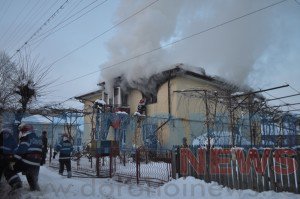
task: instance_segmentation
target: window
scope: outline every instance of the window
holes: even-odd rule
[[[152,94],[144,95],[143,93],[143,98],[146,98],[146,104],[150,104],[157,103],[157,95],[155,95],[151,93]]]

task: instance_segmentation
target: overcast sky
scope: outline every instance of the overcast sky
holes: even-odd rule
[[[29,52],[33,57],[38,56],[40,63],[46,66],[54,63],[48,79],[57,79],[49,90],[49,94],[42,97],[41,102],[59,102],[97,89],[97,83],[101,80],[109,81],[111,77],[124,73],[129,80],[142,76],[148,76],[173,64],[181,63],[204,68],[208,74],[221,76],[240,85],[245,84],[252,86],[254,90],[274,87],[289,83],[291,87],[265,93],[266,97],[270,98],[293,94],[300,90],[300,1],[292,0],[189,0],[185,1],[177,0],[79,0],[0,0],[0,48],[11,56],[26,42],[29,42],[21,49],[22,53]],[[279,104],[300,102],[300,97],[295,97],[275,102]],[[289,109],[296,109],[300,106],[294,106]],[[75,79],[81,76],[86,76],[79,79]]]

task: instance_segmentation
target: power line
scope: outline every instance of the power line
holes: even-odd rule
[[[20,46],[19,43],[21,43],[22,44],[24,39],[29,35],[34,28],[34,26],[38,23],[40,23],[41,19],[57,4],[59,0],[56,0],[53,4],[49,5],[51,6],[45,9],[47,10],[42,10],[46,7],[45,4],[41,1],[40,0],[37,4],[36,2],[36,6],[39,5],[36,10],[28,19],[19,30],[18,32],[20,35],[16,34],[16,39],[14,39],[15,43],[15,44]],[[32,25],[26,25],[30,23]],[[13,50],[12,55],[14,52]],[[41,5],[38,4],[41,3]],[[17,37],[18,36],[20,37]]]
[[[6,4],[4,5],[2,6],[4,7],[2,7],[4,11],[2,12],[1,10],[2,14],[0,17],[0,23],[1,21],[4,17],[9,9],[13,1],[14,0],[10,0],[9,3],[8,5],[7,3],[7,8],[6,6],[5,8]],[[5,3],[9,2],[7,1],[5,1]]]
[[[151,3],[147,5],[147,6],[131,15],[118,23],[114,25],[110,28],[102,33],[89,40],[76,48],[72,50],[60,58],[56,60],[50,64],[48,65],[52,66],[61,60],[67,57],[80,49],[84,47],[90,43],[103,35],[112,30],[121,24],[125,22],[131,18],[142,12],[160,0],[156,0]]]
[[[60,10],[64,9],[64,7],[69,1],[70,0],[66,0],[51,16],[38,28],[26,42],[13,54],[11,58],[13,58],[23,47],[27,45],[29,41],[33,39],[42,29],[45,26],[60,12]]]
[[[297,93],[300,94],[300,91],[296,89],[290,85],[288,86]]]
[[[288,0],[283,0],[279,2],[278,2],[251,12],[247,13],[243,15],[224,22],[217,25],[211,27],[199,32],[174,41],[161,46],[145,52],[134,56],[130,58],[123,60],[119,62],[89,73],[77,77],[73,79],[68,80],[59,84],[53,86],[51,87],[56,87],[76,80],[93,74],[97,72],[103,71],[103,70],[114,67],[118,65],[148,54],[153,53],[151,52],[157,51],[183,41],[199,35],[209,31],[220,27],[235,21],[251,15],[282,3]],[[129,19],[131,17],[139,13],[158,1],[159,0],[157,0],[138,12],[125,19],[106,31],[95,37],[79,47],[68,53],[64,56],[58,59],[51,64],[49,65],[53,65],[59,61],[73,53],[99,37],[109,31],[113,29],[113,28]]]
[[[14,39],[15,37],[16,36],[21,33],[22,34],[24,34],[24,32],[20,30],[22,30],[24,26],[26,26],[28,22],[31,17],[32,13],[35,14],[33,13],[34,9],[43,1],[39,1],[39,2],[33,5],[29,11],[27,15],[22,17],[23,21],[21,21],[17,24],[12,32],[10,32],[10,34],[8,38],[6,40],[8,45],[11,41],[11,40],[15,41],[17,39]]]
[[[39,40],[38,40],[34,43],[40,43],[36,45],[39,45],[40,44],[47,38],[51,35],[66,27],[67,26],[76,21],[80,18],[89,13],[106,2],[109,0],[104,0],[104,1],[94,7],[81,15],[73,20],[69,22],[61,27],[55,30],[55,28],[67,21],[67,20],[71,18],[77,14],[79,13],[76,13],[70,17],[61,22],[51,29],[41,35],[42,36],[49,32],[51,33],[48,34],[44,37]],[[51,30],[54,30],[52,33]],[[94,2],[99,1],[97,0]],[[33,43],[32,45],[34,45]]]
[[[24,11],[25,9],[29,4],[26,3],[22,8],[20,11],[20,13],[19,11],[16,17],[15,17],[12,23],[10,23],[10,25],[6,30],[2,37],[0,39],[1,42],[6,36],[10,29],[15,25],[17,21]]]
[[[99,0],[95,0],[86,6],[82,8],[78,11],[70,16],[64,19],[57,24],[53,27],[40,35],[39,34],[39,38],[35,38],[38,39],[43,36],[46,35],[46,36],[43,38],[39,40],[42,40],[52,34],[56,32],[57,30],[54,29],[56,28],[62,24],[78,14],[82,11],[89,7],[90,6],[98,1]],[[107,1],[109,0],[104,0],[106,1],[102,2],[98,5],[94,7],[94,8],[99,6],[100,5],[101,5]],[[54,32],[50,33],[52,30],[56,30]],[[47,36],[46,34],[48,33],[49,33]]]

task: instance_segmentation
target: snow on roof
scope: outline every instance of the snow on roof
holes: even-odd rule
[[[242,95],[245,93],[243,92],[234,92],[236,93],[232,93],[231,96],[235,96]]]
[[[31,115],[33,116],[29,116],[22,119],[22,122],[32,124],[52,124],[52,121],[49,119],[41,115]],[[53,117],[55,118],[51,118],[53,119],[53,123],[56,124],[60,124],[62,125],[66,123],[65,120],[58,117]]]
[[[51,124],[52,122],[48,119],[45,117],[41,115],[31,115],[33,116],[29,116],[22,119],[22,122],[28,123],[32,123],[47,124]]]

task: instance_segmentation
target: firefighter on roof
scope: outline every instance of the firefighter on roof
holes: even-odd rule
[[[142,98],[139,102],[137,109],[138,109],[138,113],[143,114],[145,113],[146,109],[146,98]]]

